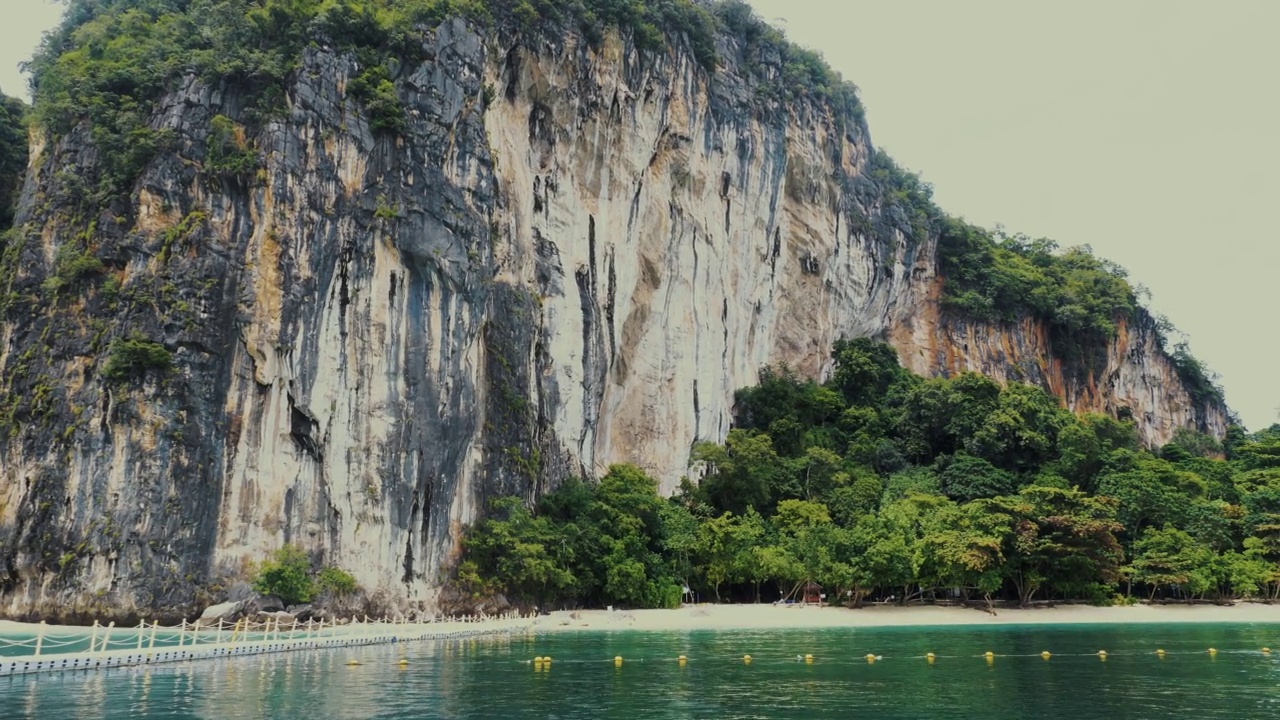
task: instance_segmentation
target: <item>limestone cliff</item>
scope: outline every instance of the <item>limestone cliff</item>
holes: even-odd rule
[[[456,18],[424,33],[425,62],[396,70],[395,91],[408,112],[402,133],[379,132],[346,88],[359,69],[355,58],[320,46],[308,49],[286,92],[286,110],[247,135],[238,88],[187,77],[174,85],[150,120],[170,140],[134,181],[128,202],[92,218],[71,211],[98,159],[90,127],[35,138],[15,228],[4,249],[6,293],[0,364],[6,386],[6,449],[0,467],[0,613],[182,612],[284,542],[298,542],[393,600],[428,603],[456,551],[459,530],[495,495],[534,496],[567,474],[596,475],[611,462],[636,462],[673,488],[696,440],[721,440],[729,429],[733,390],[753,383],[762,364],[784,361],[810,376],[827,372],[829,348],[841,336],[883,336],[896,343],[908,368],[927,374],[972,370],[1045,384],[1076,409],[1129,410],[1153,444],[1183,424],[1221,433],[1226,409],[1193,404],[1155,345],[1145,317],[1122,331],[1107,352],[1106,369],[1084,378],[1062,370],[1034,321],[1004,328],[974,325],[939,311],[934,237],[921,229],[881,174],[865,126],[814,99],[785,104],[761,99],[760,87],[777,76],[779,59],[764,53],[747,68],[737,38],[719,35],[720,70],[710,75],[688,51],[640,52],[616,32],[596,46],[570,34],[561,45],[484,32]],[[256,149],[261,165],[251,173],[226,171],[214,155],[223,146]]]

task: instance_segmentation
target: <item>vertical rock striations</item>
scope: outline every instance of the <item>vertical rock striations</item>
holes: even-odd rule
[[[1132,412],[1148,441],[1158,443],[1183,424],[1221,433],[1226,409],[1197,406],[1179,385],[1144,316],[1118,334],[1103,369],[1084,378],[1063,370],[1037,325],[975,326],[939,311],[934,237],[921,229],[883,171],[861,121],[818,101],[778,104],[761,91],[780,76],[779,58],[720,35],[721,69],[712,77],[688,52],[640,53],[615,32],[595,47],[570,34],[559,46],[483,34],[457,18],[424,35],[425,63],[396,69],[392,81],[407,112],[403,132],[378,131],[346,88],[358,70],[355,58],[317,46],[307,51],[287,90],[287,110],[247,137],[237,88],[181,78],[156,109],[150,125],[168,141],[137,179],[127,201],[89,218],[78,210],[98,158],[89,127],[35,140],[14,232],[4,245],[5,319],[0,329],[0,365],[7,388],[0,489],[0,613],[183,612],[283,542],[297,542],[394,601],[428,602],[456,551],[459,530],[492,496],[534,496],[568,474],[595,475],[612,462],[634,462],[674,487],[696,439],[721,440],[729,428],[733,390],[753,383],[762,364],[784,362],[811,376],[827,371],[829,347],[841,336],[888,336],[914,371],[939,375],[967,369],[1045,384],[1074,408]]]

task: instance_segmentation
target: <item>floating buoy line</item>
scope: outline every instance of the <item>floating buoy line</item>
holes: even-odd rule
[[[994,665],[997,657],[1013,660],[1025,658],[1040,658],[1047,661],[1053,658],[1095,657],[1104,662],[1113,657],[1134,657],[1153,654],[1149,651],[1141,651],[1113,653],[1104,649],[1093,652],[1075,653],[1052,653],[1048,649],[1036,654],[999,654],[991,650],[978,655],[941,655],[930,651],[924,655],[888,656],[868,652],[860,658],[868,664],[874,664],[887,658],[894,660],[925,659],[929,665],[934,665],[940,660],[985,659],[988,664]],[[750,654],[735,656],[743,665],[750,666],[758,660],[764,663],[801,663],[807,665],[829,665],[856,664],[856,655],[847,659],[835,658],[820,659],[812,653],[796,653],[792,661],[781,657],[762,659]],[[550,670],[552,660],[550,656],[537,656],[530,660],[518,661],[532,666],[537,670]],[[620,669],[627,663],[653,663],[654,659],[638,658],[626,658],[618,654],[612,658],[613,665]],[[1259,650],[1247,650],[1227,651],[1231,655],[1247,655],[1254,654],[1270,659],[1272,652],[1270,647],[1264,647]],[[1221,651],[1212,647],[1202,651],[1185,650],[1178,654],[1183,656],[1208,655],[1210,659],[1216,658]],[[678,666],[685,667],[690,661],[689,656],[682,654],[673,658]],[[1172,654],[1160,647],[1153,653],[1162,660]],[[594,664],[602,661],[590,660],[569,660],[564,662],[579,664]],[[407,664],[407,660],[401,660],[402,665]],[[666,662],[672,662],[669,655]]]

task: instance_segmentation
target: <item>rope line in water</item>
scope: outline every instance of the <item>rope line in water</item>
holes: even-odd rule
[[[1257,650],[1249,649],[1220,650],[1213,648],[1198,651],[1188,650],[1169,652],[1162,649],[1143,651],[1097,652],[1029,653],[987,653],[971,655],[943,655],[935,654],[894,656],[880,655],[821,657],[808,654],[798,654],[794,658],[771,656],[761,657],[752,655],[732,656],[717,655],[707,656],[704,661],[754,665],[772,665],[819,664],[832,666],[872,664],[890,660],[926,660],[932,663],[937,660],[970,660],[975,659],[996,660],[1041,659],[1048,661],[1054,658],[1095,658],[1105,661],[1112,658],[1158,657],[1162,659],[1172,656],[1185,657],[1207,657],[1212,660],[1218,655],[1257,656],[1271,660],[1272,651],[1265,647]],[[613,664],[618,667],[633,663],[680,663],[693,662],[696,658],[683,656],[664,658],[632,658],[621,656],[604,659],[590,659],[578,658],[562,659],[539,656],[532,659],[513,660],[512,663],[549,668],[556,665],[582,665]]]

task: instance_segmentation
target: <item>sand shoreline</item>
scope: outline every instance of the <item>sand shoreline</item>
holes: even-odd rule
[[[871,606],[858,609],[791,605],[753,604],[729,605],[700,604],[667,610],[595,610],[559,611],[534,619],[533,629],[543,632],[609,631],[658,631],[804,629],[875,627],[998,626],[1061,624],[1221,623],[1280,623],[1280,604],[1239,603],[1231,606],[1205,605],[1140,605],[1124,607],[1098,607],[1083,605],[1063,605],[1025,609],[998,608],[994,616],[981,609],[943,606]],[[0,636],[34,633],[36,624],[0,620]]]
[[[1280,605],[1241,603],[1231,606],[1203,605],[1140,605],[1124,607],[1098,607],[1082,605],[1064,605],[1023,609],[997,609],[994,616],[980,609],[938,606],[874,606],[855,610],[846,608],[761,605],[693,605],[671,610],[590,610],[553,612],[534,621],[539,631],[658,631],[853,628],[862,627],[995,626],[1060,624],[1213,623],[1280,623]]]

